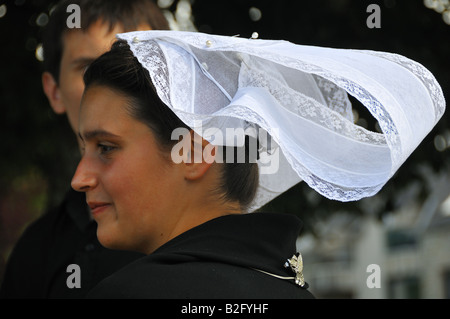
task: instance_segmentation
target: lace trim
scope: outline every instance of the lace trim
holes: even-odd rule
[[[393,161],[396,163],[400,162],[401,154],[401,146],[397,129],[394,124],[392,119],[389,114],[380,102],[366,90],[352,81],[345,79],[318,66],[284,56],[277,55],[258,50],[252,47],[245,47],[245,52],[251,55],[258,56],[279,64],[294,68],[301,71],[321,77],[340,87],[359,100],[371,113],[379,123],[385,137],[387,143],[391,148]]]
[[[285,108],[305,119],[318,123],[334,132],[338,133],[351,139],[375,145],[386,145],[386,141],[383,134],[372,132],[356,125],[343,116],[353,117],[349,114],[348,105],[344,96],[342,90],[338,90],[336,85],[317,76],[315,78],[322,84],[320,86],[325,93],[324,95],[328,100],[332,100],[334,96],[338,95],[341,97],[329,106],[330,108],[326,107],[317,101],[302,94],[280,83],[277,79],[269,78],[263,73],[254,68],[249,69],[244,63],[240,78],[240,87],[245,87],[249,86],[266,88]]]
[[[252,55],[311,74],[315,80],[327,103],[328,109],[316,101],[297,92],[294,93],[285,87],[271,88],[273,79],[267,79],[255,70],[251,70],[249,76],[245,81],[254,86],[270,88],[270,93],[292,112],[307,119],[319,122],[325,127],[357,140],[378,145],[388,145],[391,151],[392,167],[399,167],[401,163],[402,150],[398,131],[390,115],[379,101],[365,89],[354,82],[339,76],[320,67],[284,56],[274,54],[248,46],[243,49],[238,45],[213,46],[212,50],[231,50],[239,46],[239,51]],[[286,159],[291,166],[308,185],[327,198],[343,201],[357,200],[374,194],[379,191],[384,184],[371,187],[356,187],[349,189],[326,181],[316,176],[309,171],[288,152],[281,141],[277,141]],[[162,49],[154,40],[130,44],[133,52],[145,68],[149,71],[158,93],[163,102],[173,109],[169,87],[169,73]],[[418,63],[399,55],[389,53],[370,51],[363,52],[386,59],[404,67],[420,79],[427,89],[434,104],[436,121],[442,116],[445,108],[445,102],[442,91],[432,74]],[[349,102],[344,90],[359,100],[371,113],[379,123],[384,134],[374,133],[352,124]],[[239,118],[259,125],[273,136],[272,129],[260,115],[244,106],[234,105],[230,108],[223,108],[212,116],[224,115]],[[183,35],[183,42],[188,43],[201,49],[205,48],[205,38],[203,34],[187,33]],[[211,116],[197,115],[184,111],[174,110],[181,119],[188,124],[198,120],[209,120]],[[272,191],[262,187],[258,191],[255,203],[265,203],[281,193]],[[264,45],[276,45],[282,41],[266,41]],[[167,41],[178,43],[173,38]]]
[[[382,104],[371,94],[365,89],[353,82],[339,77],[329,73],[321,74],[329,80],[335,83],[357,98],[370,112],[378,122],[384,134],[385,139],[391,150],[391,158],[395,167],[398,167],[401,160],[401,143],[398,131],[391,117]]]
[[[300,94],[293,94],[282,89],[276,90],[271,90],[271,93],[292,111],[299,115],[310,119],[319,118],[322,125],[336,131],[364,142],[379,144],[385,144],[386,142],[383,135],[365,130],[344,119],[342,115],[349,116],[347,102],[339,89],[339,85],[361,99],[364,105],[371,105],[375,113],[379,114],[380,118],[386,118],[387,125],[384,131],[395,132],[389,118],[384,110],[375,99],[362,89],[350,82],[343,83],[337,78],[334,83],[332,74],[326,74],[318,67],[296,62],[296,67],[305,72],[315,72],[315,78],[318,85],[330,105],[330,109],[326,110],[320,103]],[[163,52],[161,48],[156,41],[133,43],[131,49],[140,62],[149,72],[158,94],[165,103],[173,108],[169,87],[169,73]],[[345,201],[354,200],[372,195],[379,190],[382,186],[365,188],[347,189],[323,180],[309,171],[287,152],[283,144],[277,141],[290,165],[308,185],[327,198]],[[233,105],[233,107],[221,109],[215,116],[223,115],[232,116],[258,124],[272,136],[274,132],[263,117],[246,107]],[[259,208],[262,203],[266,203],[282,193],[260,188],[255,198],[253,208]],[[185,123],[193,123],[199,120],[208,120],[212,116],[194,114],[178,110],[177,114]],[[263,87],[270,87],[268,79],[253,70],[253,85]]]
[[[328,108],[340,114],[345,118],[353,122],[353,115],[351,102],[348,98],[347,92],[331,82],[326,80],[323,78],[314,74],[311,75],[315,80],[317,85],[327,102]]]
[[[130,47],[134,55],[142,65],[142,66],[148,70],[157,92],[162,101],[167,105],[172,105],[170,97],[169,74],[165,57],[160,47],[155,41],[151,40],[152,41],[133,43]]]
[[[391,61],[400,65],[409,71],[421,80],[421,81],[427,89],[430,95],[432,100],[435,107],[435,121],[437,122],[445,111],[445,99],[441,87],[438,85],[436,80],[432,73],[422,65],[417,62],[400,55],[392,53],[379,52],[367,50],[365,53],[381,58]]]

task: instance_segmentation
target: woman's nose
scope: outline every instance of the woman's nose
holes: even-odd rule
[[[80,161],[71,182],[71,185],[74,190],[80,192],[85,192],[95,188],[98,182],[97,176],[93,167],[91,163],[87,159],[83,157]]]

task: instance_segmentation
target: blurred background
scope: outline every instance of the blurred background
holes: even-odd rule
[[[304,230],[297,243],[305,264],[304,275],[313,293],[320,298],[450,298],[450,135],[449,116],[447,111],[442,119],[384,188],[376,196],[352,203],[341,203],[325,199],[301,183],[267,205],[264,210],[284,212],[298,215],[304,221]],[[249,38],[256,31],[262,39],[283,39],[299,44],[344,48],[379,50],[401,54],[422,64],[434,74],[448,101],[450,89],[450,5],[448,0],[158,0],[158,4],[164,11],[174,29],[197,31],[226,35],[238,35]],[[0,0],[0,108],[0,283],[8,256],[23,231],[30,223],[60,202],[68,188],[79,157],[75,140],[65,117],[53,114],[42,91],[41,80],[41,34],[55,1],[35,0]],[[351,98],[355,108],[355,117],[359,125],[376,129],[376,123],[358,102]],[[370,4],[377,4],[380,9],[380,24],[375,28],[369,28],[367,22],[373,11],[366,12]],[[369,288],[373,273],[368,266],[379,265],[379,288]]]

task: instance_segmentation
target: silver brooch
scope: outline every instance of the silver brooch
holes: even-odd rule
[[[302,257],[300,253],[298,253],[294,255],[289,259],[288,259],[284,265],[285,269],[290,267],[292,271],[296,274],[295,279],[295,283],[301,287],[305,287],[305,282],[303,274],[303,264]]]

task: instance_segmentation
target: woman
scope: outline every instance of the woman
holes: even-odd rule
[[[98,224],[98,239],[108,248],[140,251],[148,255],[108,278],[91,291],[90,298],[312,298],[302,274],[303,264],[295,245],[301,223],[295,216],[264,213],[247,214],[302,180],[328,198],[346,201],[373,195],[382,187],[442,115],[445,103],[438,84],[426,69],[405,58],[382,53],[297,46],[286,42],[231,38],[195,33],[151,31],[121,34],[111,50],[92,63],[84,75],[86,87],[80,110],[79,132],[83,147],[83,156],[72,182],[73,189],[86,193],[87,201]],[[351,106],[343,88],[355,95],[373,112],[384,134],[368,131],[352,123]],[[420,123],[413,122],[420,116]]]
[[[171,150],[177,141],[171,139],[172,130],[186,126],[159,99],[148,75],[123,41],[119,41],[105,54],[91,65],[85,75],[86,88],[80,112],[80,137],[83,147],[83,156],[72,181],[73,189],[86,193],[86,200],[98,225],[98,240],[107,248],[138,251],[149,255],[145,258],[116,274],[92,291],[91,297],[183,298],[248,297],[310,298],[311,294],[306,289],[265,274],[257,269],[293,277],[282,265],[296,253],[295,244],[301,225],[296,217],[267,214],[241,215],[253,198],[258,184],[258,167],[256,163],[221,163],[204,159],[199,162],[186,160],[176,165],[171,158]],[[197,150],[203,151],[209,143],[202,138],[200,147],[195,147],[196,140],[192,132],[192,153],[182,155],[194,157]]]

